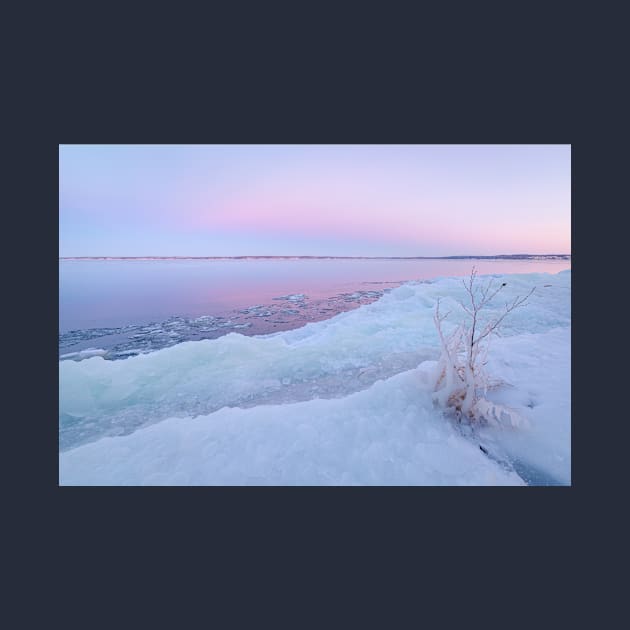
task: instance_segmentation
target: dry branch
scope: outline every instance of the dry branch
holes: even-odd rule
[[[517,413],[502,406],[488,401],[483,397],[493,385],[485,369],[492,334],[497,334],[504,318],[516,309],[525,305],[529,297],[533,294],[535,287],[525,296],[518,296],[511,302],[506,302],[505,307],[500,315],[480,327],[480,314],[492,301],[506,285],[495,286],[491,277],[485,285],[477,287],[477,269],[473,267],[468,281],[462,280],[468,296],[469,304],[458,302],[469,318],[469,322],[461,324],[448,336],[442,331],[442,324],[448,317],[450,313],[442,314],[440,310],[440,298],[437,302],[434,319],[442,350],[436,371],[434,385],[434,400],[442,406],[454,409],[459,418],[467,418],[471,420],[485,420],[489,422],[509,421],[514,425],[523,421]]]

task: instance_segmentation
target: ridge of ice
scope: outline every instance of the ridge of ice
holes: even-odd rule
[[[228,408],[194,419],[169,419],[120,438],[107,438],[64,453],[60,459],[60,480],[62,484],[139,485],[171,484],[186,485],[254,485],[372,484],[523,485],[522,480],[513,472],[506,471],[490,460],[474,445],[460,435],[453,426],[432,412],[429,392],[421,390],[421,369],[415,369],[374,384],[369,389],[338,399],[319,399],[278,406],[260,406],[249,409]]]

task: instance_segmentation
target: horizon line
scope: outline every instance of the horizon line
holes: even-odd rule
[[[248,255],[226,256],[203,256],[181,255],[155,255],[133,256],[111,256],[107,255],[91,256],[59,256],[59,260],[80,259],[111,259],[115,260],[130,259],[202,259],[209,260],[232,259],[376,259],[399,259],[406,260],[429,259],[446,259],[469,258],[487,259],[494,258],[539,257],[571,257],[573,254],[560,253],[540,254],[519,253],[515,254],[473,255],[425,256],[347,256],[325,255]]]

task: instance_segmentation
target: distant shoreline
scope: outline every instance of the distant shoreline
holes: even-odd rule
[[[465,260],[469,259],[490,260],[571,260],[571,254],[503,254],[499,255],[467,255],[445,256],[415,256],[411,257],[391,256],[263,256],[141,256],[71,256],[59,257],[59,260],[275,260],[388,260]]]

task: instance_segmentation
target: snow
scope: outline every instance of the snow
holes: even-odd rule
[[[528,427],[511,430],[507,427],[501,430],[483,429],[479,432],[479,437],[500,447],[513,462],[518,471],[521,467],[526,477],[533,473],[561,484],[570,484],[571,478],[570,340],[570,328],[559,328],[534,336],[525,334],[496,341],[489,356],[489,372],[501,375],[511,386],[493,392],[492,399],[497,402],[507,404],[528,419]]]
[[[95,356],[104,356],[107,352],[106,350],[97,348],[87,348],[87,349],[75,352],[67,353],[60,355],[59,359],[71,359],[77,361],[83,360]]]
[[[213,414],[195,419],[169,419],[122,438],[107,438],[68,452],[61,458],[60,474],[63,483],[102,484],[225,484],[289,485],[332,484],[445,484],[510,485],[523,483],[514,473],[504,471],[488,459],[477,447],[458,435],[454,427],[432,412],[428,393],[419,395],[420,375],[417,369],[374,384],[370,389],[341,398],[325,400],[320,399],[285,405],[260,406],[248,409],[225,408]]]
[[[107,361],[98,356],[79,361],[60,361],[60,484],[96,484],[230,484],[332,484],[521,485],[525,483],[571,483],[570,414],[570,271],[557,274],[519,274],[499,276],[507,285],[494,309],[537,286],[527,306],[511,314],[490,349],[488,372],[506,383],[488,394],[488,399],[515,409],[527,419],[527,427],[483,427],[468,433],[433,406],[427,377],[440,353],[432,315],[438,297],[453,326],[463,314],[457,304],[466,294],[460,277],[402,284],[373,303],[294,330],[255,337],[232,333],[218,339],[188,342],[121,361]]]

